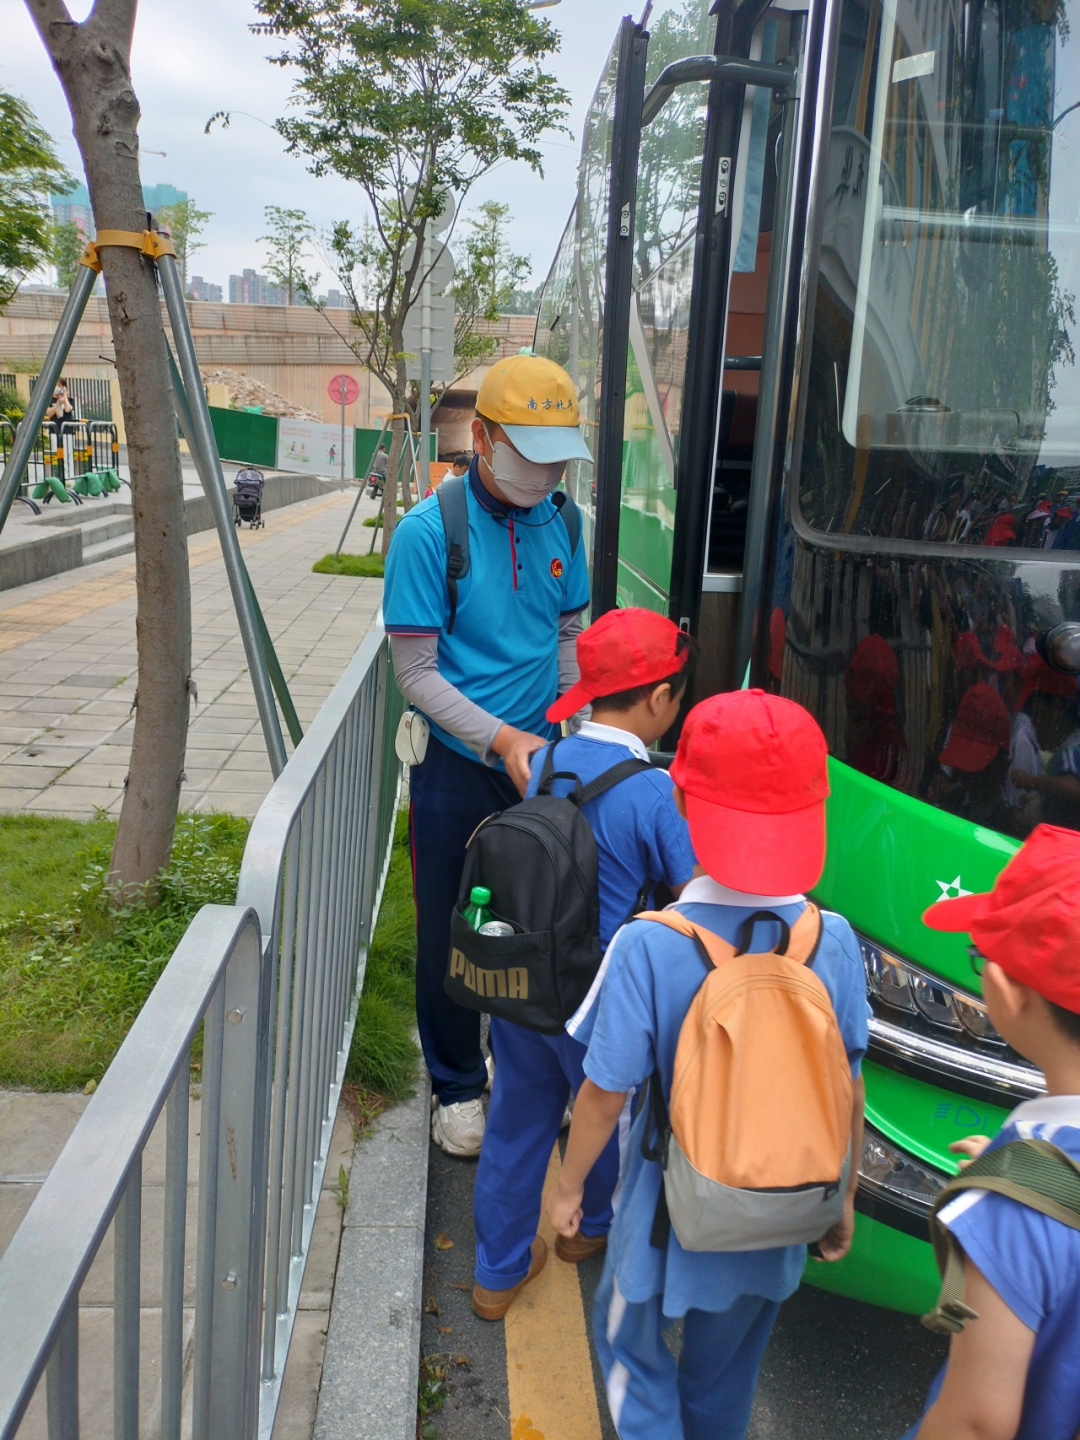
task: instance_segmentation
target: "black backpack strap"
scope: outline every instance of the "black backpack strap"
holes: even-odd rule
[[[436,493],[445,534],[447,561],[446,569],[450,611],[447,633],[452,633],[456,617],[458,598],[458,581],[468,573],[470,565],[466,476],[449,476],[436,488]]]
[[[550,498],[562,517],[570,543],[571,557],[575,555],[580,541],[581,533],[581,519],[580,512],[574,500],[566,491],[556,490],[551,493]]]
[[[645,1102],[649,1111],[642,1131],[641,1152],[645,1160],[659,1163],[666,1168],[670,1131],[668,1112],[663,1095],[658,1066],[649,1079]],[[662,1179],[650,1235],[650,1247],[666,1250],[670,1233],[670,1221],[664,1184]]]
[[[630,776],[652,768],[650,763],[635,757],[618,763],[595,778],[581,790],[579,804],[583,805],[596,798]]]
[[[740,928],[738,944],[736,953],[740,955],[747,954],[752,943],[754,927],[759,921],[773,921],[781,927],[781,938],[777,953],[782,955],[786,954],[790,941],[790,925],[774,912],[766,910],[759,910],[746,917]]]

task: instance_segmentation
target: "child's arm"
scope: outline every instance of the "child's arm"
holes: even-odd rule
[[[603,1090],[586,1077],[579,1090],[575,1101],[566,1152],[562,1165],[558,1185],[549,1197],[547,1208],[549,1219],[557,1233],[570,1237],[577,1233],[582,1213],[581,1207],[584,1182],[615,1129],[625,1102],[625,1093]]]
[[[831,1227],[819,1241],[822,1260],[833,1262],[842,1259],[850,1250],[854,1233],[854,1200],[859,1178],[859,1161],[862,1155],[865,1105],[865,1082],[861,1074],[853,1084],[853,1108],[851,1132],[851,1166],[843,1216],[837,1224]]]
[[[1014,1440],[1021,1418],[1027,1374],[1036,1334],[1013,1313],[973,1263],[965,1255],[965,1302],[978,1312],[978,1319],[967,1321],[963,1330],[952,1337],[946,1374],[938,1398],[927,1413],[917,1433],[917,1440]]]

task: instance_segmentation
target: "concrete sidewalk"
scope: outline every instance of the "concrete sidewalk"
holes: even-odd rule
[[[124,556],[0,593],[0,809],[90,817],[99,808],[116,815],[121,803],[131,741],[136,674],[134,561]],[[241,532],[241,546],[302,725],[310,723],[374,619],[381,599],[382,581],[312,574],[311,564],[335,547],[356,492],[343,492],[272,512],[263,530]],[[272,781],[217,535],[212,533],[189,540],[192,592],[193,670],[199,701],[192,708],[181,808],[253,816]],[[361,523],[378,502],[362,499],[345,548],[365,552],[372,535]]]

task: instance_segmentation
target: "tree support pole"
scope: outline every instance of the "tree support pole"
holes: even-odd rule
[[[0,480],[0,531],[4,525],[26,470],[40,426],[97,277],[97,271],[84,265],[78,265],[76,278],[44,361],[27,409],[16,431],[13,448]]]
[[[303,737],[303,732],[282,671],[241,551],[237,548],[240,565],[251,601],[263,651],[272,684],[293,743],[297,746]],[[167,344],[169,364],[173,388],[174,406],[180,426],[189,445],[205,494],[211,499],[212,480],[209,466],[199,447],[185,389],[171,349]],[[234,526],[230,520],[229,529],[235,538]],[[227,541],[222,537],[223,550]]]
[[[275,780],[285,767],[287,756],[267,665],[261,648],[252,599],[232,516],[212,428],[174,256],[163,253],[157,257],[157,267],[178,354],[180,372],[191,406],[190,414],[196,450],[204,458],[210,483],[206,488],[220,538],[227,575],[238,620],[272,772]]]

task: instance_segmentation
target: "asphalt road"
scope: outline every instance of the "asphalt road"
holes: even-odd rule
[[[748,1440],[898,1440],[919,1415],[928,1385],[945,1356],[945,1341],[922,1328],[917,1318],[860,1304],[804,1286],[783,1306],[763,1364]],[[423,1369],[441,1407],[428,1415],[426,1435],[442,1440],[511,1440],[503,1325],[477,1321],[470,1308],[474,1238],[471,1207],[474,1164],[449,1158],[432,1145],[429,1180],[422,1346]],[[601,1257],[578,1268],[586,1317],[591,1326],[592,1295],[601,1273]],[[603,1440],[618,1440],[609,1418],[593,1354]],[[677,1349],[678,1329],[674,1326],[668,1341]]]

